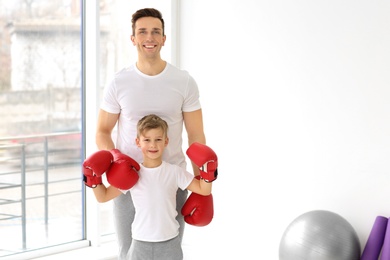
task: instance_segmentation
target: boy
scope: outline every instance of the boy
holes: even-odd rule
[[[182,260],[183,256],[179,235],[179,224],[176,218],[178,214],[176,207],[176,195],[178,188],[183,190],[187,189],[197,194],[205,196],[211,195],[212,182],[216,177],[217,157],[211,149],[193,148],[188,149],[190,158],[201,164],[210,162],[211,177],[206,173],[202,174],[205,179],[196,179],[192,174],[173,164],[168,163],[162,160],[163,151],[169,143],[167,122],[156,115],[152,114],[144,117],[138,121],[137,130],[136,145],[142,151],[143,161],[137,168],[139,180],[136,176],[136,184],[127,190],[117,188],[111,181],[110,186],[98,185],[92,190],[98,202],[106,202],[130,191],[134,204],[136,213],[132,228],[133,241],[128,254],[128,258],[133,260],[140,259],[153,259]],[[107,178],[110,183],[109,175],[113,174],[108,170]],[[120,181],[116,178],[115,182]]]

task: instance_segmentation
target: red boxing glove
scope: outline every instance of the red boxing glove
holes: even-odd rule
[[[140,166],[135,160],[128,156],[122,153],[117,149],[112,149],[111,152],[113,156],[114,160],[109,170],[106,175],[107,175],[107,180],[111,185],[115,187],[123,190],[127,190],[134,186],[134,184],[139,180],[138,171],[140,170]]]
[[[182,208],[181,213],[184,217],[185,223],[196,226],[206,226],[212,221],[214,213],[213,203],[213,199],[212,194],[206,196],[200,195],[196,193],[191,193],[191,194],[186,201]]]
[[[207,182],[213,182],[217,177],[218,173],[217,169],[218,165],[218,159],[216,153],[209,147],[203,144],[198,143],[194,142],[189,147],[186,152],[188,156],[191,160],[193,162],[199,167],[200,171],[200,175],[202,179]]]
[[[102,184],[102,178],[101,176],[110,168],[113,158],[112,154],[108,151],[104,150],[101,150],[94,153],[86,159],[83,163],[83,180],[86,186],[93,188],[95,188],[97,185]]]

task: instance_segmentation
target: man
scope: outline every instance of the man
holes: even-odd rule
[[[169,126],[169,135],[170,142],[164,154],[163,159],[168,162],[186,168],[185,156],[182,150],[182,131],[184,125],[188,138],[188,145],[197,142],[202,144],[206,143],[203,125],[203,119],[199,96],[199,91],[196,83],[189,73],[181,70],[161,59],[160,52],[166,40],[166,36],[164,32],[164,21],[160,12],[152,8],[146,8],[137,11],[132,17],[132,31],[131,40],[138,52],[138,58],[135,64],[118,72],[105,90],[98,117],[96,140],[98,148],[102,150],[110,150],[115,148],[139,162],[142,160],[142,154],[138,149],[135,143],[136,135],[136,125],[139,119],[148,114],[154,113],[166,120]],[[118,196],[113,202],[119,251],[119,259],[125,259],[131,244],[131,227],[134,217],[134,206],[130,194]],[[188,191],[183,191],[179,189],[177,195],[177,212],[181,209],[187,197]],[[182,239],[184,228],[184,219],[179,213],[177,217],[180,227],[180,240]],[[112,131],[117,124],[117,138],[115,144],[112,138]],[[199,168],[193,164],[194,174],[199,175]]]

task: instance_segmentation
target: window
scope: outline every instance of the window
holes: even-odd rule
[[[102,92],[104,87],[116,71],[136,61],[136,51],[130,42],[131,26],[131,14],[138,9],[153,6],[161,11],[165,19],[166,33],[174,35],[171,29],[171,1],[148,0],[141,3],[125,0],[100,0],[96,2],[83,0],[0,0],[0,108],[0,161],[2,166],[0,170],[0,258],[20,254],[45,255],[39,252],[61,245],[80,244],[74,247],[88,246],[91,239],[94,245],[104,236],[110,237],[114,232],[114,221],[112,217],[112,203],[98,205],[85,189],[81,180],[82,174],[81,166],[85,155],[95,150],[95,144],[87,139],[93,139],[97,113]],[[83,23],[86,19],[85,13],[92,7],[97,9],[97,18],[92,27]],[[174,38],[169,36],[162,53],[167,61],[171,62],[171,55]],[[96,49],[96,53],[86,56],[91,49]],[[96,32],[96,38],[91,37]]]
[[[0,53],[1,72],[0,77],[1,126],[0,153],[1,167],[0,174],[0,257],[83,239],[83,198],[82,185],[80,181],[82,152],[81,117],[81,78],[81,0],[43,0],[29,1],[15,0],[11,1],[0,0],[0,9],[1,46]]]

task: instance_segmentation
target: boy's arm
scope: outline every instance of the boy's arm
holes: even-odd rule
[[[184,217],[186,223],[197,226],[203,226],[207,225],[211,222],[214,213],[213,206],[213,198],[211,193],[212,183],[217,177],[218,173],[217,169],[218,165],[218,158],[214,151],[209,147],[200,143],[195,142],[191,144],[186,153],[191,160],[193,164],[197,166],[200,174],[193,179],[187,188],[189,190],[193,192],[188,198],[182,208],[181,213]]]
[[[83,181],[87,187],[91,187],[98,202],[105,202],[110,200],[120,195],[121,191],[113,186],[106,187],[103,183],[102,176],[106,171],[109,175],[109,170],[112,166],[114,157],[110,151],[101,150],[94,153],[84,160],[82,167],[83,171]]]
[[[94,193],[95,197],[99,203],[103,203],[109,201],[118,196],[122,193],[120,190],[113,186],[109,186],[107,187],[103,184],[98,185],[92,189]]]
[[[204,180],[199,178],[199,176],[196,176],[191,182],[187,188],[189,190],[200,195],[207,196],[211,194],[212,190],[212,183],[204,181]]]

